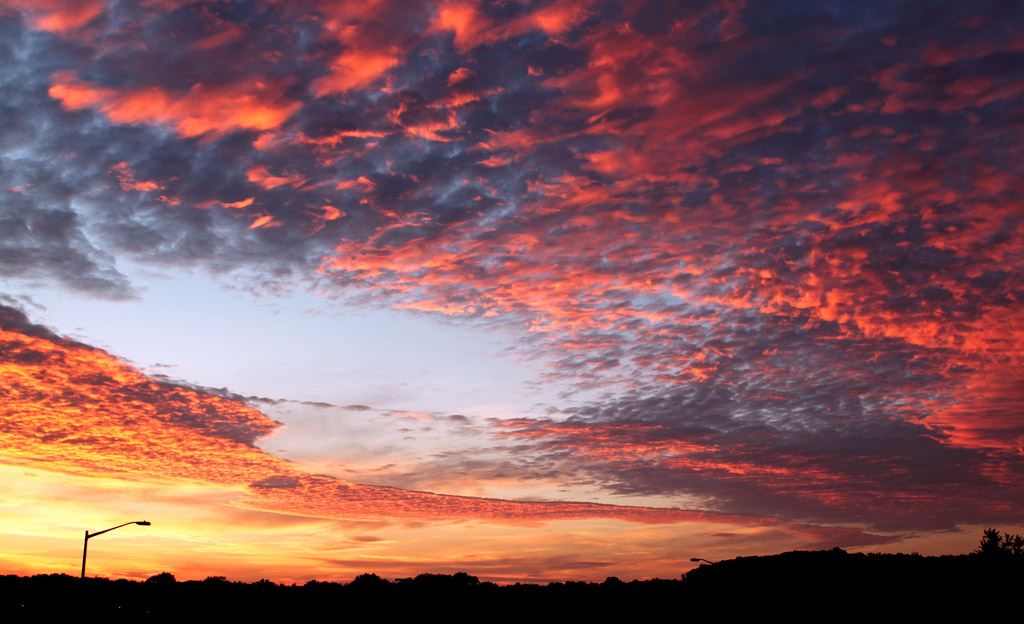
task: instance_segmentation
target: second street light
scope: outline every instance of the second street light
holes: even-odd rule
[[[110,531],[132,524],[144,526],[149,526],[152,524],[147,521],[132,521],[134,522],[129,522],[97,532],[91,533],[87,530],[85,532],[81,573],[81,578],[85,579],[86,562],[88,543],[89,539]]]

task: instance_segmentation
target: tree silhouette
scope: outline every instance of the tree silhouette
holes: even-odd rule
[[[1003,550],[1008,552],[1014,556],[1024,556],[1024,536],[1018,535],[1013,535],[1005,534],[1003,538]]]
[[[993,528],[985,529],[981,539],[979,548],[976,552],[979,554],[992,556],[998,554],[1001,550],[1001,536],[999,531]]]
[[[349,584],[350,587],[364,589],[378,588],[390,585],[390,582],[373,573],[363,573],[354,578]]]
[[[176,583],[176,579],[171,573],[165,572],[161,572],[161,573],[148,577],[145,582],[151,584],[171,584]]]
[[[995,528],[989,528],[984,531],[980,542],[979,549],[974,552],[987,556],[1001,556],[1024,557],[1024,536],[1007,534],[1003,535]]]

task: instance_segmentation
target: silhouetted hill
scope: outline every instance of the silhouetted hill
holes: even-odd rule
[[[256,618],[260,621],[296,617],[335,621],[364,616],[387,620],[440,614],[447,620],[547,620],[588,617],[640,621],[699,616],[782,614],[802,618],[844,619],[848,616],[988,614],[1013,603],[1024,580],[1024,557],[987,556],[980,554],[934,557],[914,555],[848,553],[838,548],[830,551],[798,551],[760,557],[743,557],[698,567],[679,580],[620,581],[612,577],[601,583],[573,582],[500,586],[461,572],[455,575],[429,574],[391,581],[366,573],[347,584],[311,581],[303,585],[281,585],[265,580],[254,583],[231,582],[219,576],[201,581],[178,582],[168,573],[157,575],[144,582],[52,575],[0,577],[0,617],[4,622],[41,621],[96,615],[107,621],[177,621],[200,618]]]
[[[686,573],[685,584],[689,593],[719,604],[726,609],[782,611],[791,610],[810,612],[826,609],[842,609],[858,613],[896,610],[907,615],[916,612],[940,614],[995,611],[1000,599],[1018,594],[1024,577],[1024,558],[985,557],[978,554],[932,557],[916,555],[848,553],[838,548],[828,551],[794,551],[771,556],[743,557],[703,566]]]

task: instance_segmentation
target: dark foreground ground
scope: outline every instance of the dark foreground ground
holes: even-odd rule
[[[805,619],[847,620],[853,617],[932,616],[999,616],[1019,621],[1024,585],[1024,557],[972,555],[932,557],[897,554],[853,554],[837,549],[811,552],[798,551],[763,557],[744,557],[701,566],[680,579],[624,582],[611,578],[602,583],[567,582],[544,585],[522,584],[499,586],[466,574],[444,575],[427,574],[391,582],[366,573],[349,584],[312,581],[303,585],[280,585],[267,581],[236,584],[215,576],[202,581],[177,582],[165,573],[143,582],[52,575],[0,577],[0,622],[76,621],[84,616],[101,617],[103,622],[241,620],[312,619],[330,621],[378,621],[435,619],[438,615],[445,621],[549,621],[568,618],[622,619],[637,622],[770,613]]]

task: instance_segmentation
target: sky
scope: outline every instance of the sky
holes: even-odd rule
[[[182,579],[348,580],[367,571],[389,578],[462,571],[496,582],[675,577],[696,565],[689,561],[821,548],[932,554],[971,552],[986,526],[1024,533],[1024,4],[1011,1],[389,1],[0,0],[0,568],[11,574],[78,573],[83,532],[145,519],[89,542],[89,574],[138,579],[167,571]]]

